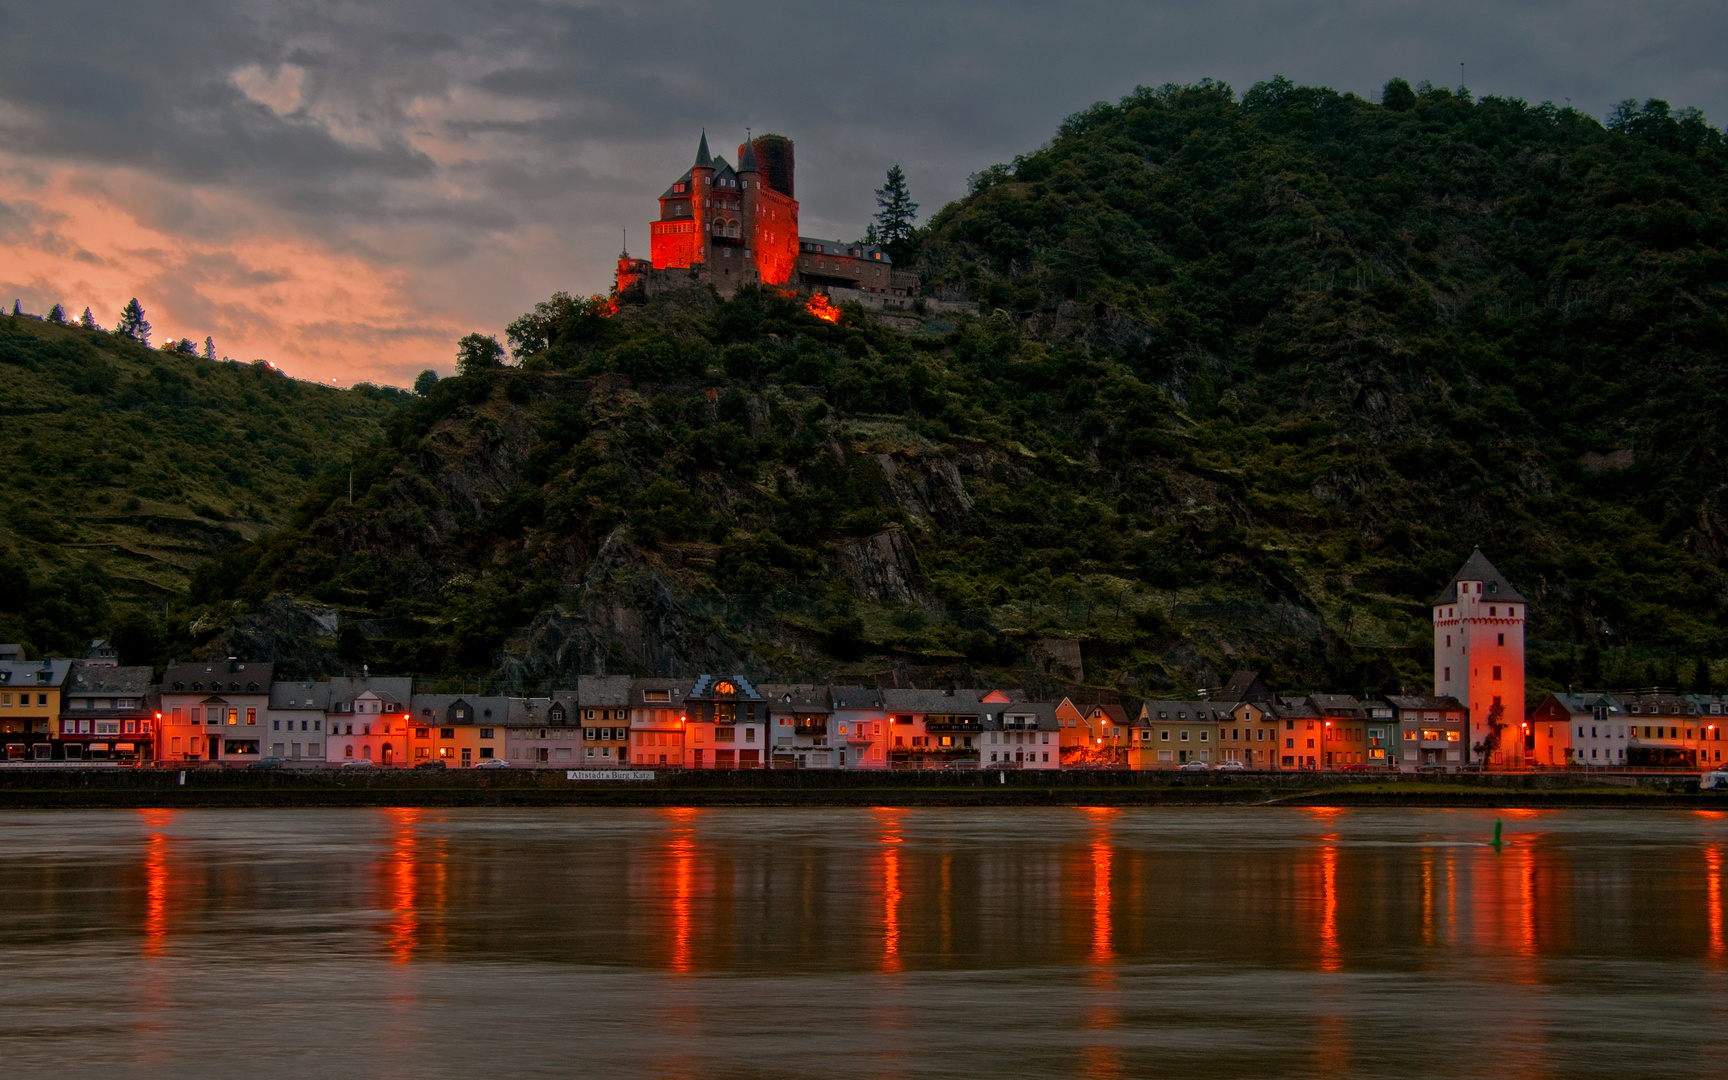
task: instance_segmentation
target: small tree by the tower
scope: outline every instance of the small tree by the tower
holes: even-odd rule
[[[875,235],[878,242],[890,249],[900,246],[911,236],[918,206],[910,197],[909,190],[903,171],[896,163],[887,171],[885,186],[874,191],[879,209],[875,216]]]
[[[1485,763],[1489,762],[1498,751],[1503,741],[1503,732],[1507,725],[1504,721],[1505,709],[1503,704],[1496,701],[1490,709],[1486,718],[1487,734],[1480,743],[1476,744],[1475,749],[1481,759]]]
[[[114,331],[116,335],[128,337],[144,345],[149,346],[150,324],[146,319],[144,310],[138,300],[134,296],[122,311],[119,321]]]

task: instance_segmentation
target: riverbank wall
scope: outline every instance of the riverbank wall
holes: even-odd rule
[[[1554,807],[1717,808],[1728,811],[1728,792],[1698,791],[1696,776],[1577,776],[1565,774],[1497,774],[1412,778],[1315,774],[1189,774],[1101,771],[1027,772],[842,772],[836,771],[662,772],[649,779],[573,779],[564,770],[375,770],[95,769],[0,769],[0,808],[61,808],[601,806],[688,807],[997,806],[1268,806],[1549,808]]]

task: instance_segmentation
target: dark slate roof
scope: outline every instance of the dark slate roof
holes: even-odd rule
[[[171,665],[165,673],[160,687],[163,693],[211,692],[269,694],[273,680],[273,663],[248,663],[225,661],[208,661]]]
[[[800,253],[825,255],[837,257],[859,258],[866,261],[892,264],[892,259],[881,245],[866,244],[859,242],[832,241],[811,237],[799,236]]]
[[[759,171],[757,160],[754,151],[752,142],[748,140],[740,147],[740,161],[738,167],[738,173]]]
[[[576,698],[582,708],[625,706],[630,703],[633,679],[628,676],[583,676],[578,679]]]
[[[296,710],[327,711],[330,700],[330,683],[321,681],[317,682],[308,680],[299,682],[278,681],[271,685],[269,708],[276,710]]]
[[[980,702],[981,693],[977,690],[957,689],[952,693],[940,690],[898,689],[885,689],[880,692],[886,710],[898,714],[980,714],[985,711]]]
[[[705,128],[702,133],[695,161],[695,165],[700,166],[707,166],[712,164],[712,160],[706,139]]]
[[[1019,725],[1023,728],[1029,727],[1034,729],[1055,730],[1060,726],[1055,715],[1056,705],[1052,703],[1015,702],[1000,706],[999,720],[985,723],[986,728],[1002,728],[1000,720],[1011,716],[1032,719],[1032,723]]]
[[[412,695],[412,677],[332,677],[329,681],[329,696],[331,704],[351,702],[369,690],[378,698],[384,701],[402,704],[409,702]]]
[[[1149,700],[1144,702],[1142,714],[1148,723],[1190,723],[1195,722],[1212,723],[1226,717],[1231,703],[1206,700]],[[1091,716],[1089,708],[1083,715]]]
[[[1483,597],[1507,602],[1528,603],[1526,599],[1514,589],[1484,555],[1479,547],[1474,549],[1471,555],[1438,596],[1432,601],[1430,606],[1453,603],[1457,600],[1457,584],[1461,581],[1480,581],[1484,583]]]
[[[1386,699],[1397,709],[1414,711],[1423,710],[1441,711],[1446,710],[1464,710],[1465,706],[1456,699],[1449,696],[1414,695],[1408,696],[1390,696]]]
[[[851,686],[833,686],[828,689],[834,709],[867,710],[871,711],[885,710],[881,690],[873,687]]]
[[[1358,716],[1363,714],[1359,700],[1350,695],[1334,694],[1311,694],[1309,700],[1313,706],[1323,714],[1331,715]]]
[[[809,684],[791,684],[763,683],[756,688],[769,705],[771,710],[777,713],[831,713],[828,687]]]
[[[555,706],[562,706],[564,713],[562,727],[579,727],[576,696],[571,691],[555,691],[551,697],[509,698],[509,714],[504,725],[514,728],[536,728],[553,726],[551,713]]]
[[[1584,693],[1555,693],[1549,695],[1571,714],[1578,716],[1589,714],[1599,705],[1606,706],[1611,714],[1622,714],[1626,711],[1624,706],[1610,694],[1586,692]]]
[[[68,696],[122,696],[143,698],[151,689],[153,669],[147,666],[122,666],[92,665],[79,661],[72,664],[62,692]]]
[[[471,724],[504,726],[510,712],[510,699],[503,696],[484,696],[457,694],[415,694],[412,699],[412,713],[417,723],[437,725],[444,722],[449,708],[460,700],[472,707]]]

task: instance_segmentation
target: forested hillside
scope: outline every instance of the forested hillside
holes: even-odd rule
[[[1609,127],[1571,111],[1390,83],[1383,104],[1275,80],[1238,97],[1218,84],[1145,90],[1072,117],[1048,146],[987,173],[899,250],[939,293],[978,301],[978,318],[885,321],[853,309],[832,326],[770,290],[723,302],[697,293],[619,310],[557,296],[510,327],[516,366],[449,379],[390,421],[386,442],[363,456],[354,506],[334,477],[318,483],[285,530],[208,563],[174,621],[183,648],[262,650],[304,667],[359,663],[530,686],[588,671],[684,670],[735,664],[761,675],[864,678],[901,666],[930,679],[1071,677],[1132,692],[1193,690],[1251,663],[1285,686],[1415,690],[1430,681],[1427,601],[1478,543],[1533,602],[1533,684],[1694,680],[1697,658],[1725,654],[1724,316],[1728,309],[1723,137],[1699,117],[1655,103],[1624,107]],[[309,634],[308,613],[329,606],[346,615],[336,648]]]
[[[21,316],[0,316],[0,546],[0,640],[25,643],[33,656],[49,652],[81,657],[91,637],[114,636],[129,662],[157,662],[164,647],[164,614],[183,597],[191,571],[213,551],[260,536],[281,523],[315,477],[347,467],[351,452],[379,438],[381,418],[393,410],[386,390],[344,391],[289,379],[265,365],[209,361],[187,353],[150,349],[129,337]]]

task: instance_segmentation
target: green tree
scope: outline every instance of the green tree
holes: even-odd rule
[[[414,393],[423,397],[431,393],[438,381],[438,375],[434,370],[428,369],[421,372],[413,384]]]
[[[204,342],[203,349],[203,358],[212,361],[216,359],[212,336],[207,336]]]
[[[61,304],[55,303],[50,309],[46,317],[46,321],[63,326],[66,322],[66,315],[64,309]]]
[[[918,207],[911,199],[903,170],[897,163],[887,170],[885,187],[875,190],[879,210],[875,215],[877,241],[886,246],[900,245],[911,235]]]
[[[476,332],[463,337],[458,341],[457,368],[460,375],[470,375],[502,367],[504,349],[494,336],[480,334]]]
[[[116,335],[128,337],[148,347],[151,327],[145,316],[145,312],[135,296],[123,309],[114,332]]]
[[[90,330],[100,330],[101,328],[94,318],[88,305],[84,310],[80,319],[80,326],[85,329]]]
[[[1406,80],[1399,78],[1393,78],[1384,85],[1382,96],[1382,104],[1385,108],[1396,111],[1407,111],[1415,107],[1416,95]]]

